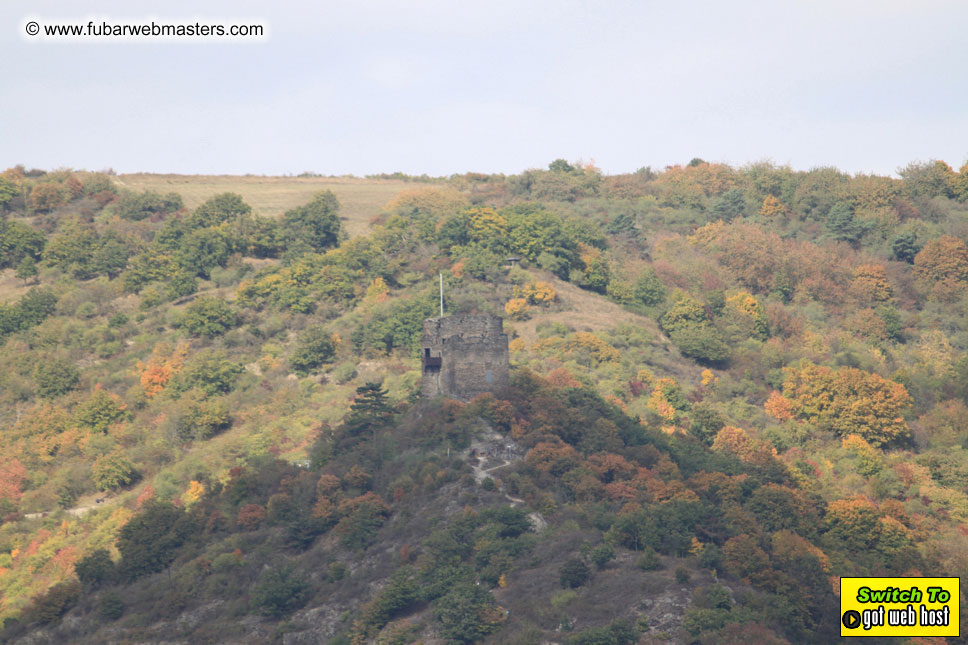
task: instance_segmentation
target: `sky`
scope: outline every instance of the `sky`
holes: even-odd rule
[[[515,172],[545,166],[556,158],[593,163],[608,174],[686,163],[694,157],[737,165],[767,160],[799,169],[833,165],[847,172],[891,174],[911,162],[944,159],[956,169],[968,160],[968,4],[962,0],[611,1],[525,0],[379,2],[314,0],[302,2],[90,0],[78,1],[5,0],[0,13],[0,166],[213,174],[325,174]],[[179,40],[57,39],[27,36],[25,23],[155,22],[259,23],[268,31],[262,39]]]

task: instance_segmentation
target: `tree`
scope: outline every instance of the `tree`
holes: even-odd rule
[[[746,207],[746,201],[742,190],[738,189],[732,189],[727,191],[713,201],[711,211],[714,217],[728,222],[735,218],[743,215]]]
[[[39,363],[34,372],[34,379],[37,385],[37,393],[44,398],[55,398],[76,388],[80,380],[80,372],[72,362],[58,358],[54,358]]]
[[[52,182],[37,183],[31,191],[28,200],[28,205],[32,211],[46,213],[62,205],[66,202],[66,197],[65,192],[60,184]]]
[[[868,228],[866,224],[855,219],[853,208],[847,202],[839,202],[831,208],[826,217],[825,224],[833,239],[846,242],[854,246],[858,244]]]
[[[766,196],[763,201],[759,213],[760,215],[767,218],[775,218],[786,214],[788,210],[786,206],[775,196],[771,194]]]
[[[912,399],[903,385],[855,368],[843,367],[838,369],[806,363],[798,367],[784,369],[783,397],[786,401],[790,412],[795,418],[814,423],[841,436],[857,434],[875,446],[902,441],[910,435],[904,417],[912,407]]]
[[[35,260],[40,260],[46,241],[46,237],[42,232],[20,222],[11,222],[4,220],[0,220],[0,268],[16,267],[24,258],[29,257]]]
[[[17,266],[15,274],[17,278],[23,280],[25,284],[37,276],[39,272],[35,260],[29,256],[24,256]]]
[[[189,228],[196,229],[218,226],[224,222],[229,222],[250,214],[252,210],[251,206],[245,203],[242,197],[235,193],[227,192],[213,196],[197,208],[192,214],[188,221]]]
[[[665,287],[652,267],[648,267],[639,276],[636,280],[634,287],[634,296],[637,301],[646,306],[653,306],[662,303],[665,299],[667,291]]]
[[[106,434],[111,425],[123,419],[125,415],[126,406],[118,397],[104,390],[99,383],[92,393],[90,398],[76,408],[74,415],[75,421],[92,432]]]
[[[117,547],[121,554],[118,570],[126,580],[133,580],[141,576],[162,571],[174,560],[178,550],[192,534],[195,528],[192,521],[185,511],[174,506],[170,503],[148,500],[144,505],[141,512],[121,527],[117,541]]]
[[[332,339],[332,334],[319,324],[307,328],[301,332],[297,339],[296,346],[290,358],[290,363],[296,372],[308,374],[324,364],[332,361],[336,351],[336,346]]]
[[[211,296],[205,296],[197,299],[188,306],[181,324],[190,334],[197,336],[213,337],[221,335],[238,324],[238,315],[232,307],[219,297]]]
[[[968,282],[968,248],[962,240],[947,235],[943,235],[926,243],[913,259],[914,271],[919,278],[929,283],[935,283],[949,281],[960,283]]]
[[[239,377],[244,371],[244,366],[240,363],[229,360],[223,350],[208,349],[200,352],[184,365],[172,384],[174,389],[179,392],[185,392],[193,388],[197,388],[206,396],[212,396],[229,393],[233,390]]]
[[[102,583],[110,582],[115,574],[115,564],[106,549],[101,548],[92,552],[75,563],[75,572],[83,585],[89,588],[98,588]]]
[[[228,236],[222,229],[214,227],[207,227],[192,231],[180,243],[177,255],[178,263],[190,274],[208,278],[213,267],[226,265],[231,252],[231,242]]]
[[[898,234],[892,241],[891,246],[893,257],[899,261],[905,262],[911,264],[922,247],[918,241],[916,231],[912,230]]]
[[[102,456],[95,460],[91,470],[92,479],[99,490],[107,491],[120,489],[134,482],[138,477],[137,471],[132,463],[120,448]]]
[[[339,202],[334,194],[328,190],[318,194],[307,204],[290,210],[285,213],[282,220],[283,235],[287,241],[287,249],[296,255],[307,252],[319,252],[338,245],[341,232],[341,225],[339,217]]]
[[[464,582],[457,585],[437,601],[434,614],[441,625],[441,634],[454,643],[476,643],[497,627],[503,617],[496,612],[496,604],[491,593],[479,586]]]

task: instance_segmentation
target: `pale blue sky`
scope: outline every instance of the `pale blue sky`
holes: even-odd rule
[[[695,156],[738,165],[767,158],[800,169],[832,164],[850,172],[891,173],[912,160],[944,159],[957,168],[968,159],[968,4],[959,0],[870,0],[634,2],[517,1],[313,2],[43,1],[7,0],[0,9],[0,168],[14,165],[163,172],[284,174],[311,171],[327,174],[393,172],[441,174],[470,171],[514,173],[558,158],[592,160],[608,174],[686,162]],[[25,20],[86,22],[89,17],[142,21],[150,16],[163,20],[261,21],[270,31],[264,42],[226,44],[39,42],[24,35]]]

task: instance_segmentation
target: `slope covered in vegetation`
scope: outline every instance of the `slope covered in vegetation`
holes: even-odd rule
[[[350,238],[342,228],[336,196],[323,192],[278,218],[259,218],[238,194],[220,193],[187,211],[179,194],[130,193],[105,174],[13,168],[0,174],[0,362],[0,506],[0,606],[7,639],[166,640],[267,642],[654,642],[828,642],[836,637],[838,580],[845,575],[960,575],[968,562],[968,406],[968,298],[968,167],[956,172],[942,162],[910,165],[898,179],[758,164],[737,169],[696,160],[686,165],[614,176],[558,160],[545,171],[418,180],[376,213],[367,232]],[[420,322],[436,312],[436,281],[443,273],[448,311],[499,313],[511,338],[512,388],[468,403],[418,400]]]

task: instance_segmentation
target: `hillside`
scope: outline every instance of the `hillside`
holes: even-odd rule
[[[736,168],[700,161],[613,177],[563,161],[516,175],[365,179],[161,176],[8,169],[0,177],[0,441],[0,611],[3,642],[378,643],[829,643],[839,635],[839,577],[851,575],[963,575],[968,566],[968,165],[957,172],[942,162],[910,165],[898,179],[760,164]],[[441,274],[449,313],[498,313],[510,338],[511,387],[467,402],[419,398],[421,321],[435,314]]]

